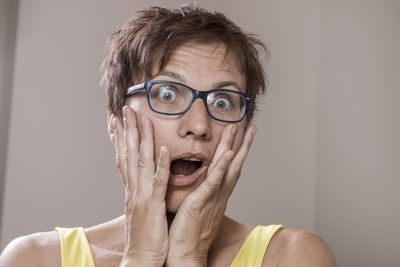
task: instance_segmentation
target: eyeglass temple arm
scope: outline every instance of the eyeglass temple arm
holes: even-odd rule
[[[134,93],[139,90],[145,89],[147,85],[147,82],[137,85],[135,85],[131,87],[130,86],[127,90],[126,96],[132,95]]]

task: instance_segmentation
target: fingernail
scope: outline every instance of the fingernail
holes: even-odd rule
[[[127,106],[124,106],[122,110],[123,112],[124,120],[128,115],[128,113]]]
[[[254,134],[255,136],[255,134],[257,130],[256,126],[255,128],[254,126],[251,132],[253,136]]]
[[[229,154],[228,152],[225,157],[226,157],[227,160],[230,160],[233,156],[234,154],[231,150]]]
[[[232,134],[235,134],[237,130],[237,126],[233,126],[231,130]]]
[[[161,147],[160,156],[164,157],[166,154],[166,147],[164,146]]]
[[[112,133],[115,133],[116,131],[116,120],[115,116],[112,120],[111,125],[111,129]]]

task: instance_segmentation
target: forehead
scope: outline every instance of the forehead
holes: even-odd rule
[[[202,58],[216,61],[216,63],[227,63],[227,62],[236,64],[236,59],[232,52],[226,47],[226,45],[220,42],[204,42],[188,41],[178,46],[170,51],[169,55],[168,60],[170,60],[178,56],[185,56],[202,57]],[[168,64],[168,61],[165,63]]]
[[[212,80],[215,82],[216,80],[233,81],[240,85],[240,86],[244,91],[245,85],[245,78],[239,65],[239,61],[235,55],[223,44],[219,42],[213,42],[207,43],[190,41],[192,42],[187,42],[170,51],[164,63],[160,68],[160,64],[154,64],[152,71],[152,78],[163,72],[173,72],[184,78],[189,83],[202,84],[207,80]]]

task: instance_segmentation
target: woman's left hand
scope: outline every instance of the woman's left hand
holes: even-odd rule
[[[235,135],[237,129],[235,125],[230,125],[225,128],[218,146],[212,161],[207,171],[207,176],[200,186],[189,195],[182,203],[172,223],[169,231],[170,245],[167,260],[167,266],[206,266],[208,251],[218,232],[219,226],[224,216],[228,200],[233,190],[240,175],[241,169],[245,160],[252,142],[256,129],[255,125],[248,126],[242,142],[241,146],[236,154],[231,150]]]

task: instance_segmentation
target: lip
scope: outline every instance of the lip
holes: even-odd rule
[[[178,186],[187,186],[195,182],[200,176],[205,168],[204,166],[196,170],[195,172],[188,176],[175,175],[171,173],[170,174],[168,183],[171,185]]]
[[[195,172],[190,175],[186,176],[179,175],[175,175],[170,172],[169,181],[167,182],[171,185],[178,186],[187,186],[194,183],[200,176],[203,172],[204,168],[208,166],[210,163],[210,161],[206,155],[202,153],[192,153],[188,152],[172,158],[171,161],[182,158],[188,158],[192,157],[197,158],[202,160],[202,164],[200,168],[198,168]]]
[[[201,152],[195,153],[190,152],[186,152],[186,153],[181,154],[172,158],[171,157],[171,162],[177,159],[184,158],[197,158],[202,160],[202,166],[207,166],[209,165],[211,161],[210,160],[205,154]]]

